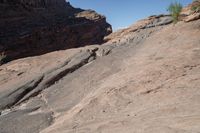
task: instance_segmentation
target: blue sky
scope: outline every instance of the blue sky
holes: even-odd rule
[[[75,7],[79,7],[85,9],[92,9],[98,12],[98,13],[102,14],[106,16],[107,20],[112,26],[114,30],[127,27],[135,22],[140,19],[156,14],[166,13],[166,10],[169,4],[175,0],[69,0],[70,3]],[[179,2],[183,4],[184,5],[186,5],[192,2],[192,0],[176,0]]]

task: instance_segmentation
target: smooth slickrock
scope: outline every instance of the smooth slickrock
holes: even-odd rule
[[[33,133],[73,133],[86,132],[90,133],[99,132],[109,133],[134,132],[140,132],[144,133],[155,132],[174,133],[178,132],[193,133],[198,133],[199,129],[200,114],[199,110],[200,106],[200,94],[199,90],[200,82],[200,60],[199,31],[200,21],[199,20],[187,23],[180,22],[176,25],[172,24],[139,29],[141,30],[125,35],[131,39],[125,40],[122,38],[121,43],[107,43],[100,46],[96,45],[80,48],[54,52],[46,54],[41,56],[31,57],[13,61],[0,67],[0,98],[1,111],[0,122],[0,127],[2,132],[20,132],[19,128],[25,133],[29,131]],[[27,120],[31,123],[26,127]],[[44,123],[41,126],[38,122]],[[38,77],[41,77],[38,83]],[[28,90],[24,91],[26,87]]]
[[[46,91],[43,96],[47,98],[49,106],[58,113],[58,117],[53,125],[42,131],[42,133],[80,133],[84,132],[91,133],[97,132],[110,133],[123,133],[121,132],[131,133],[135,132],[142,133],[156,132],[171,133],[185,132],[186,133],[198,133],[200,129],[200,87],[200,62],[200,52],[199,40],[200,31],[198,27],[200,26],[200,20],[188,23],[181,22],[175,25],[172,24],[161,28],[157,27],[156,31],[153,27],[147,30],[155,31],[149,37],[145,38],[137,44],[133,41],[115,47],[109,55],[100,58],[88,65],[69,75]],[[59,89],[55,91],[58,87]]]
[[[129,28],[113,33],[107,37],[108,42],[101,45],[94,45],[70,49],[51,52],[43,55],[24,58],[12,61],[0,66],[0,133],[199,133],[200,129],[200,37],[200,19],[188,22],[181,21],[176,24],[171,23],[171,17],[167,15],[160,15],[150,17],[137,22]],[[88,19],[94,18],[98,21],[99,18],[93,12],[85,11],[77,15],[78,19],[86,15]],[[184,17],[191,16],[189,14]]]

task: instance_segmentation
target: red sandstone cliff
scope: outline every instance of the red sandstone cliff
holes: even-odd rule
[[[7,56],[7,61],[15,59],[29,56],[38,55],[57,50],[72,48],[87,45],[102,43],[104,36],[105,36],[112,32],[111,26],[106,22],[106,18],[104,16],[100,15],[95,12],[90,10],[86,11],[72,7],[69,2],[65,2],[65,0],[0,0],[0,53],[4,52]]]

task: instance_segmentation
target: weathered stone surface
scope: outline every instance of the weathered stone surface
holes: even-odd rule
[[[0,132],[3,133],[37,133],[41,130],[49,126],[52,122],[53,121],[52,112],[41,113],[35,114],[33,112],[37,110],[38,109],[24,109],[26,110],[22,110],[14,111],[8,114],[5,114],[0,117]],[[33,114],[31,114],[32,112]]]
[[[199,100],[200,72],[199,37],[200,32],[199,30],[200,20],[187,23],[182,22],[175,25],[158,26],[139,30],[132,33],[127,33],[127,37],[134,38],[134,40],[124,40],[124,44],[119,44],[107,43],[100,46],[99,45],[89,46],[81,48],[65,50],[46,54],[41,56],[26,58],[10,62],[0,67],[0,96],[2,97],[8,94],[18,94],[22,96],[15,104],[10,104],[11,108],[2,108],[0,119],[0,128],[5,132],[28,133],[28,131],[35,133],[41,132],[48,133],[57,133],[90,132],[88,133],[100,132],[117,133],[126,132],[130,133],[140,131],[143,133],[156,132],[194,132],[198,132],[200,129],[199,121],[200,115],[199,109],[200,105]],[[16,91],[17,85],[23,86],[33,86],[31,81],[42,75],[44,76],[37,86],[25,95],[18,93],[24,91]],[[3,100],[10,99],[9,97],[4,97]],[[39,125],[40,121],[42,124],[41,128]],[[29,126],[23,126],[27,124],[28,122]],[[21,75],[17,74],[24,73]]]
[[[77,8],[73,8],[69,3],[67,3],[63,0],[46,0],[28,1],[10,1],[0,2],[0,53],[4,52],[7,56],[7,61],[24,57],[30,56],[39,55],[53,51],[79,47],[87,45],[98,44],[102,43],[105,36],[112,32],[111,26],[106,22],[106,18],[104,16],[100,15],[95,12],[90,10],[86,11]]]
[[[194,21],[200,19],[200,12],[198,10],[196,11],[192,8],[196,7],[200,7],[200,1],[199,0],[195,0],[194,2],[183,8],[183,9],[181,13],[181,20],[185,21],[183,22],[187,22]]]
[[[138,38],[144,39],[147,35],[148,37],[148,34],[145,35],[143,32],[142,36],[143,36],[142,38],[139,35],[137,39],[130,36],[133,36],[142,29],[146,29],[155,27],[164,26],[172,23],[172,19],[171,16],[167,15],[159,15],[157,16],[151,16],[146,19],[140,20],[128,28],[117,31],[109,35],[104,38],[106,41],[114,43],[120,43],[125,42],[129,40],[133,40],[135,39],[139,40]],[[154,30],[153,28],[152,33]]]
[[[171,16],[166,16],[162,15],[164,16],[157,16],[159,17],[155,16],[155,20],[154,18],[153,21],[149,24],[144,27],[145,28],[149,28],[158,26],[167,25],[173,22],[173,20]]]
[[[134,42],[127,42],[123,45],[116,46],[108,56],[101,57],[90,64],[81,68],[65,78],[54,86],[50,87],[48,91],[43,93],[48,100],[49,105],[60,115],[54,124],[41,132],[44,133],[77,133],[85,132],[92,133],[96,132],[113,133],[118,133],[125,132],[129,133],[136,132],[146,133],[153,132],[191,132],[198,132],[200,129],[199,119],[200,121],[200,93],[199,89],[200,81],[199,79],[200,75],[199,70],[200,58],[199,50],[200,52],[199,40],[200,30],[197,28],[200,24],[200,20],[189,23],[180,23],[175,26],[171,25],[166,26],[140,41],[138,45],[135,45]],[[59,91],[53,91],[58,87]]]
[[[43,77],[41,76],[29,81],[25,81],[22,86],[18,87],[14,88],[16,89],[10,88],[11,89],[7,88],[1,88],[4,90],[8,90],[8,92],[5,92],[0,95],[0,110],[1,110],[12,107],[13,106],[29,93],[36,88],[41,81],[42,81]],[[10,91],[12,92],[9,92]]]
[[[188,22],[200,19],[200,13],[195,13],[191,15],[190,15],[183,20],[186,22]]]
[[[101,45],[94,45],[85,47],[52,52],[44,55],[20,59],[8,63],[0,66],[0,132],[7,133],[84,133],[96,133],[100,132],[107,133],[131,133],[135,132],[148,133],[177,133],[181,132],[190,133],[198,133],[200,130],[200,53],[199,37],[200,33],[200,20],[189,22],[188,23],[180,22],[175,25],[170,24],[162,25],[167,21],[159,18],[167,16],[151,16],[150,18],[140,21],[131,27],[116,33],[112,34],[112,40],[105,44]],[[152,25],[152,21],[155,26],[145,27],[146,25]],[[92,15],[91,18],[99,19]],[[82,17],[86,13],[83,14],[78,17]]]
[[[5,87],[1,89],[6,90],[7,90],[0,95],[0,111],[13,106],[17,105],[26,100],[37,95],[43,90],[53,85],[58,81],[70,73],[71,73],[88,63],[92,57],[96,58],[96,54],[95,51],[91,51],[87,50],[88,51],[83,51],[79,53],[78,53],[69,59],[67,60],[61,65],[57,68],[53,68],[53,69],[45,73],[41,73],[40,75],[41,76],[33,77],[33,79],[26,79],[27,81],[22,80],[17,84],[23,84],[18,87],[19,86],[17,86],[13,88]]]

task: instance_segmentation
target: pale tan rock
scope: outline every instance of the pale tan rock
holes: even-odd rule
[[[173,24],[159,25],[168,21],[159,17],[152,16],[120,32],[114,33],[111,40],[105,44],[57,51],[38,56],[30,57],[16,60],[0,66],[0,132],[5,133],[108,133],[199,133],[200,129],[200,40],[200,19],[186,23],[180,22]],[[112,40],[120,40],[113,44]]]
[[[194,13],[190,15],[185,18],[184,21],[187,22],[193,21],[199,19],[200,19],[200,13]]]
[[[200,129],[200,87],[200,65],[200,50],[199,41],[200,29],[199,31],[200,20],[187,23],[180,22],[175,25],[167,25],[160,27],[154,27],[142,29],[134,34],[128,32],[126,37],[138,38],[138,41],[127,42],[123,45],[108,43],[101,46],[91,46],[75,49],[66,50],[49,53],[41,56],[31,57],[13,61],[7,64],[0,66],[0,99],[0,105],[4,105],[9,102],[13,102],[13,98],[19,97],[18,101],[22,100],[20,105],[14,105],[10,108],[1,111],[0,122],[1,132],[14,132],[19,133],[23,132],[44,133],[80,133],[84,132],[91,133],[101,132],[106,133],[119,133],[123,132],[130,133],[137,132],[141,133],[158,132],[170,133],[183,132],[189,133],[192,132],[197,133]],[[24,91],[27,93],[20,93],[20,90],[28,89],[33,86],[32,91]],[[41,92],[36,94],[37,87],[45,89]],[[145,37],[141,37],[148,33],[152,33]],[[18,76],[18,71],[24,73]],[[68,70],[73,67],[73,71]],[[90,59],[91,54],[94,58]],[[25,126],[28,122],[29,126]]]

